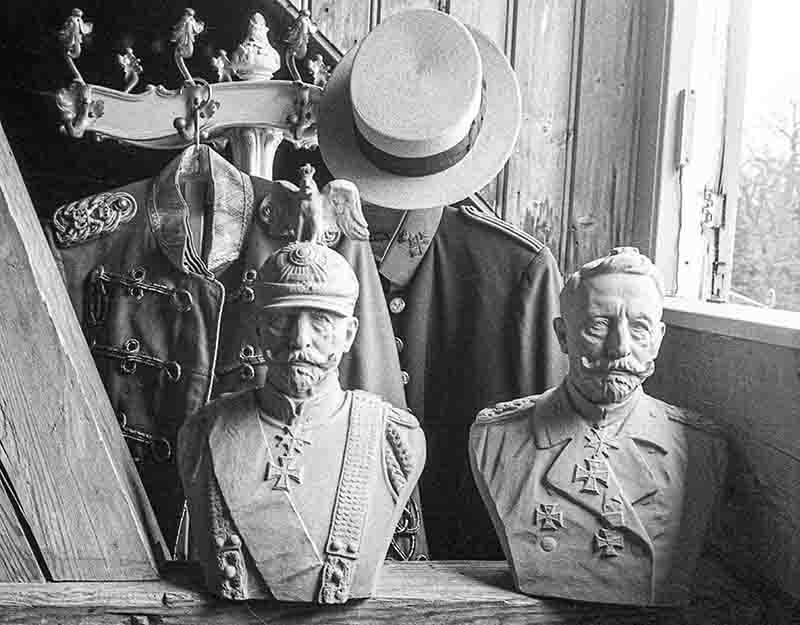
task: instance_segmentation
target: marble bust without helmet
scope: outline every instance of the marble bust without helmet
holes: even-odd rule
[[[650,397],[642,390],[642,382],[651,374],[666,328],[661,320],[664,294],[660,273],[649,259],[633,248],[616,248],[608,255],[584,265],[567,280],[560,296],[561,314],[553,324],[560,346],[569,358],[569,372],[561,384],[545,393],[498,404],[479,413],[471,429],[469,453],[475,481],[491,516],[519,590],[526,593],[608,603],[643,604],[680,604],[689,600],[694,566],[702,547],[705,529],[725,475],[726,457],[724,441],[714,434],[713,428],[698,415]]]
[[[211,591],[228,599],[274,598],[279,600],[328,604],[371,596],[394,530],[425,463],[425,440],[416,418],[368,392],[342,390],[337,365],[353,343],[359,324],[353,313],[360,286],[349,263],[333,249],[313,243],[294,243],[275,252],[259,271],[253,289],[260,312],[255,319],[268,369],[264,387],[222,396],[191,416],[180,429],[178,444],[178,464],[189,507],[191,537]]]

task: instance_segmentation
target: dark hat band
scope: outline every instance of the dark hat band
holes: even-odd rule
[[[372,164],[384,171],[397,175],[409,177],[419,177],[435,174],[446,170],[458,163],[469,153],[476,141],[483,123],[486,107],[486,83],[482,80],[479,111],[472,123],[468,132],[464,138],[452,147],[439,153],[423,157],[401,157],[386,152],[370,143],[362,134],[355,123],[353,124],[356,141],[360,151]]]

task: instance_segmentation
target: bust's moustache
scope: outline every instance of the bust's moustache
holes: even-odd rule
[[[269,364],[281,366],[289,366],[293,365],[300,366],[308,366],[317,367],[323,369],[328,369],[337,364],[335,353],[330,355],[326,358],[307,350],[297,350],[289,352],[285,357],[275,357],[270,349],[264,350],[264,356]]]
[[[587,372],[597,374],[619,374],[621,373],[633,375],[639,377],[647,377],[653,373],[654,367],[654,363],[650,361],[643,363],[629,356],[618,359],[609,360],[604,358],[596,359],[591,359],[586,356],[581,356],[580,359],[582,369]]]

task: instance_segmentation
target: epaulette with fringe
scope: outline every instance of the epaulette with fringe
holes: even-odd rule
[[[511,224],[499,218],[492,212],[469,205],[465,203],[460,206],[460,209],[465,216],[477,222],[500,232],[508,236],[527,247],[532,251],[538,253],[544,249],[545,245],[540,241]]]
[[[538,395],[532,395],[525,397],[498,403],[493,406],[485,408],[479,412],[475,419],[475,424],[486,425],[484,424],[496,423],[515,418],[520,416],[526,411],[535,405]]]
[[[413,450],[406,440],[403,429],[416,429],[419,425],[418,421],[411,413],[391,407],[387,414],[385,433],[384,457],[388,481],[394,497],[397,498],[407,484],[408,478],[415,469],[416,458]]]

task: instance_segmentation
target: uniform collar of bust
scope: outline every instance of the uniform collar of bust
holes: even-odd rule
[[[640,384],[623,402],[608,404],[597,404],[590,401],[581,394],[569,377],[564,384],[565,391],[569,402],[573,409],[586,421],[590,424],[605,427],[615,424],[622,424],[639,402],[643,394],[643,391]]]
[[[564,380],[558,387],[550,389],[540,396],[530,417],[530,422],[536,447],[540,449],[547,449],[581,434],[589,424],[599,423],[582,414],[576,403],[580,403],[590,417],[598,417],[598,407],[573,391],[571,396],[568,390],[568,381]],[[674,447],[675,428],[670,425],[669,411],[680,411],[648,396],[640,387],[628,400],[615,406],[621,409],[613,415],[616,419],[607,424],[619,424],[616,432],[611,432],[611,436],[623,436],[657,446],[665,453]]]
[[[322,381],[315,395],[301,400],[284,394],[267,381],[257,392],[258,403],[265,417],[290,425],[321,420],[336,413],[344,401],[344,392],[341,387],[338,376],[334,374]]]
[[[251,221],[253,210],[253,188],[249,177],[241,172],[208,146],[188,148],[167,165],[154,180],[148,210],[151,228],[162,250],[177,269],[203,275],[210,272],[218,273],[239,257]],[[207,263],[200,260],[199,251],[193,249],[187,223],[189,207],[181,192],[181,183],[191,179],[207,179],[211,204],[210,218],[214,226],[208,230],[212,238]]]

